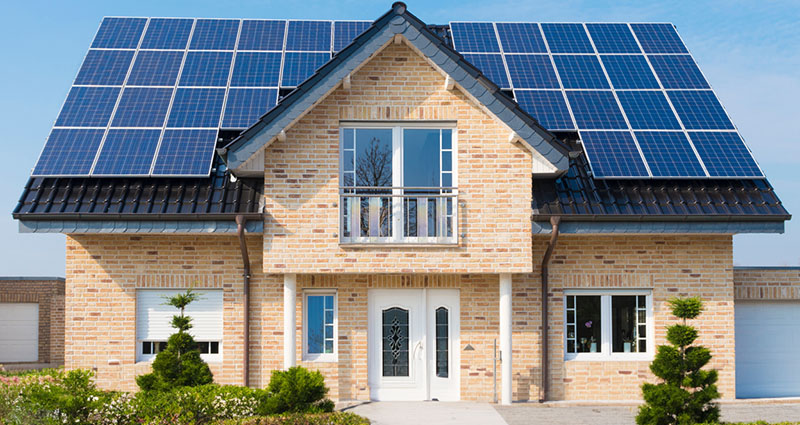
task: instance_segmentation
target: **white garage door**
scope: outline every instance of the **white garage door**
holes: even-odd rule
[[[7,362],[36,362],[38,358],[38,324],[39,306],[35,303],[0,303],[0,363]]]
[[[737,397],[742,398],[767,397],[800,397],[800,302],[770,302],[766,301],[750,302],[737,301],[735,305],[736,359],[736,381]]]

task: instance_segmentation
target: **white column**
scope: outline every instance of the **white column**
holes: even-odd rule
[[[284,309],[283,313],[284,321],[284,370],[296,366],[296,274],[284,274]]]
[[[499,279],[499,287],[500,303],[499,307],[500,315],[500,342],[501,364],[501,404],[510,406],[512,398],[512,280],[510,274],[500,274]]]

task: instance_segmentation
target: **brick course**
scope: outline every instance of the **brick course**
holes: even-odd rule
[[[744,268],[734,268],[735,300],[800,300],[800,267],[748,267]]]
[[[64,309],[65,305],[64,292],[65,283],[63,279],[45,279],[41,280],[23,279],[0,279],[0,303],[37,303],[39,307],[38,363],[49,363],[57,366],[64,364]]]

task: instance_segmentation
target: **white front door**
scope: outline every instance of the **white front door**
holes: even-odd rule
[[[459,347],[459,293],[457,289],[377,289],[369,291],[368,350],[368,369],[371,398],[375,400],[456,400],[460,399],[459,384],[460,380]]]

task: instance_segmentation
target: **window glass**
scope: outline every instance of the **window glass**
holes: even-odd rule
[[[393,307],[382,312],[382,375],[386,377],[409,376],[409,311],[398,307]]]
[[[436,377],[447,378],[449,374],[449,330],[448,309],[443,307],[437,308],[435,313],[436,329],[435,336],[436,340],[435,353],[436,357],[435,361],[436,369]]]
[[[440,158],[440,129],[405,129],[403,137],[403,173],[405,187],[439,187],[441,179]]]
[[[601,296],[568,296],[567,298],[574,298],[567,303],[575,308],[567,308],[567,326],[568,352],[577,353],[601,353],[602,341],[601,302]]]
[[[308,295],[306,305],[307,313],[307,322],[305,328],[306,331],[307,351],[310,354],[334,353],[334,334],[333,330],[334,322],[334,304],[333,295]]]
[[[392,129],[356,129],[355,134],[355,185],[362,187],[392,187]]]

